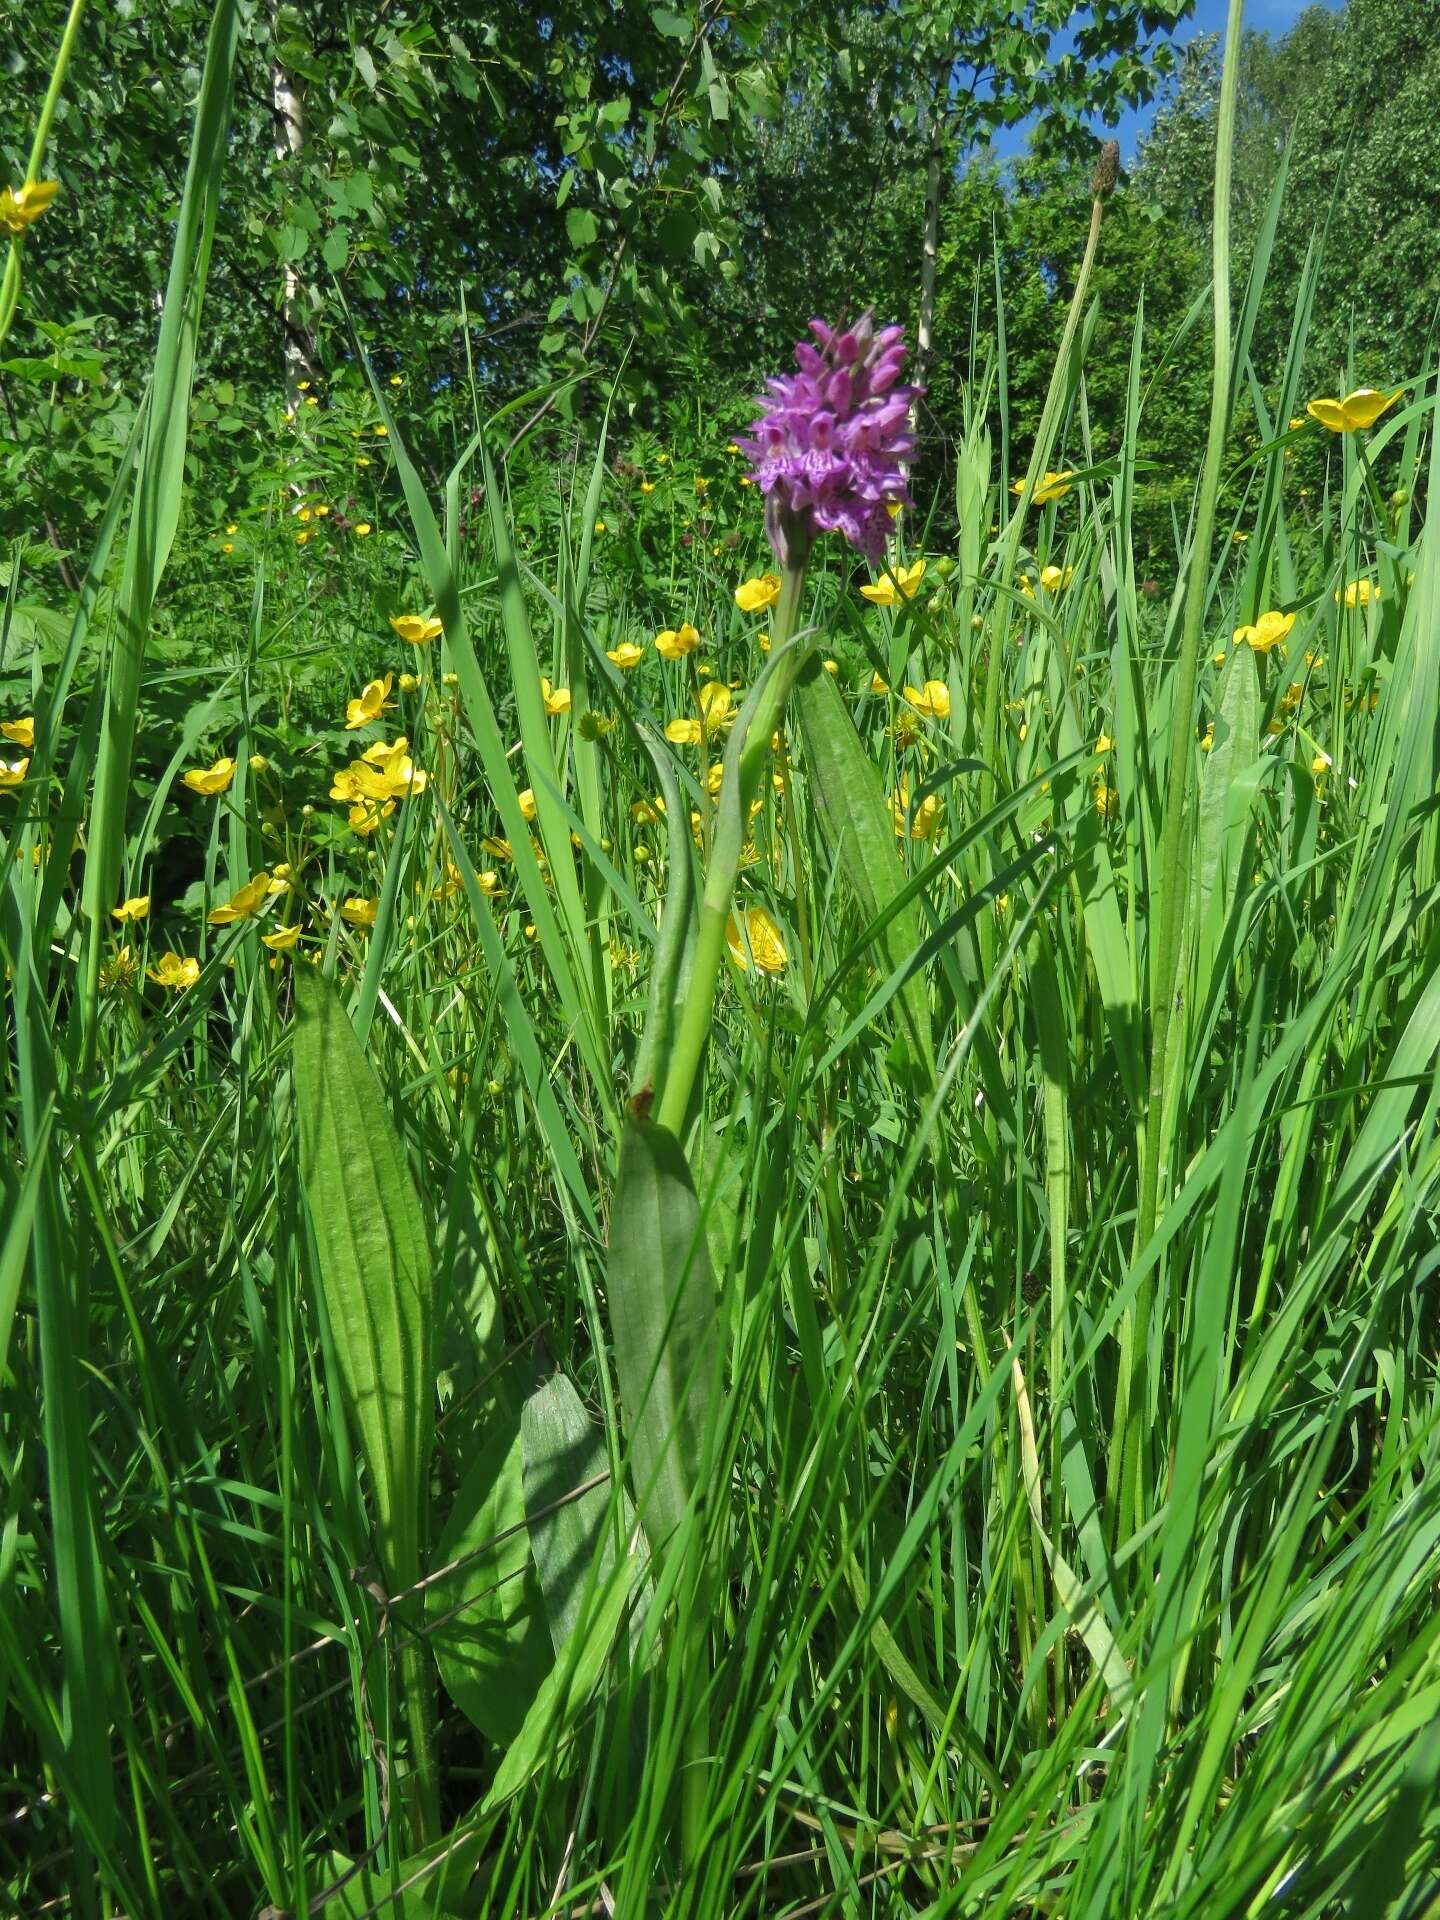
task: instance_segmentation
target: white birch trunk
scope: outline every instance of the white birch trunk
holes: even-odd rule
[[[944,139],[948,117],[949,65],[945,63],[937,66],[934,89],[929,106],[927,177],[922,248],[921,280],[915,365],[916,381],[923,384],[925,371],[933,350],[940,203],[943,175]]]
[[[302,310],[300,277],[294,261],[285,261],[283,271],[284,372],[287,408],[297,413],[300,401],[300,381],[308,375],[309,367],[304,345],[304,315]],[[294,75],[286,68],[277,53],[271,63],[271,91],[275,155],[282,165],[301,151],[304,137],[304,105]],[[271,13],[272,45],[274,40],[276,8],[272,0]]]

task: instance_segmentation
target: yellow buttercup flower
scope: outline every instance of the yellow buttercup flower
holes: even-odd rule
[[[888,684],[878,672],[872,672],[869,690],[872,695],[878,696],[888,694],[890,690]]]
[[[401,692],[415,692],[421,684],[419,677],[412,673],[402,672],[397,677],[396,684]]]
[[[1119,796],[1117,790],[1103,782],[1098,782],[1095,788],[1095,809],[1104,817],[1113,817],[1118,811]]]
[[[952,710],[948,686],[943,681],[931,679],[925,681],[923,688],[918,689],[909,685],[905,686],[903,696],[906,702],[920,714],[941,719],[947,718]]]
[[[183,956],[173,951],[166,951],[160,958],[156,966],[147,970],[147,977],[168,990],[181,991],[194,985],[198,981],[200,970],[197,958]]]
[[[743,911],[743,928],[733,912],[727,917],[726,940],[729,951],[736,964],[743,970],[754,969],[769,975],[779,975],[788,963],[788,952],[779,928],[763,907],[753,906]]]
[[[228,902],[212,910],[207,917],[208,924],[215,926],[226,926],[250,917],[260,910],[268,896],[271,876],[268,871],[262,870],[237,890]]]
[[[542,700],[547,715],[553,717],[570,711],[572,706],[572,697],[570,689],[566,687],[553,687],[548,678],[541,677]]]
[[[355,730],[374,721],[387,709],[394,676],[387,673],[383,677],[366,683],[360,695],[347,701],[345,730]]]
[[[762,611],[770,607],[778,599],[781,587],[780,579],[776,574],[767,573],[748,579],[734,590],[735,603],[740,610],[747,613]]]
[[[427,644],[443,634],[443,623],[439,618],[414,615],[391,616],[389,623],[398,636],[415,646]]]
[[[696,718],[678,717],[668,723],[665,730],[667,739],[673,744],[690,747],[699,746],[703,732],[700,720]]]
[[[1387,395],[1367,386],[1353,391],[1342,399],[1323,397],[1312,400],[1307,406],[1307,413],[1327,430],[1337,434],[1367,429],[1403,395],[1404,388],[1397,389]]]
[[[357,762],[346,768],[336,770],[332,778],[332,783],[328,797],[348,805],[366,798],[366,788],[362,784],[359,770],[362,764]]]
[[[299,922],[290,927],[280,926],[269,933],[262,935],[262,944],[274,952],[286,952],[292,950],[298,942],[302,929]]]
[[[221,757],[208,768],[191,768],[182,775],[183,784],[190,790],[198,794],[209,796],[221,794],[229,788],[236,770],[236,763],[233,758]]]
[[[111,910],[112,917],[120,923],[133,923],[145,919],[149,913],[152,898],[148,895],[127,898],[118,906]]]
[[[8,763],[0,759],[0,788],[16,787],[22,783],[28,771],[30,760],[28,756]]]
[[[1367,607],[1373,599],[1378,600],[1382,597],[1380,588],[1367,578],[1354,580],[1346,584],[1343,590],[1343,602],[1346,608],[1351,610]],[[1342,590],[1337,589],[1332,597],[1338,605],[1342,599]]]
[[[35,723],[32,715],[14,721],[0,722],[0,736],[23,748],[32,749],[35,743]]]
[[[1032,497],[1033,504],[1042,505],[1062,497],[1072,488],[1074,470],[1046,470],[1041,479],[1036,485]],[[1012,483],[1010,491],[1018,497],[1024,494],[1024,478]]]
[[[862,597],[875,605],[885,607],[893,606],[899,597],[914,598],[926,569],[926,561],[921,558],[908,567],[897,568],[876,582],[861,586],[859,590]]]
[[[656,651],[666,660],[676,661],[692,653],[700,646],[700,636],[697,629],[686,621],[678,630],[663,630],[656,635],[655,642]]]
[[[362,799],[350,806],[347,813],[347,826],[360,837],[368,837],[376,832],[380,824],[394,812],[396,802],[392,799],[381,801]]]
[[[120,986],[132,986],[138,974],[138,965],[132,948],[127,944],[121,946],[117,952],[99,968],[98,984],[102,991],[109,991]]]
[[[1042,568],[1040,574],[1040,584],[1047,593],[1055,594],[1067,588],[1073,579],[1074,566],[1062,568],[1052,564]]]
[[[632,641],[623,641],[616,648],[606,650],[606,656],[619,670],[627,672],[633,670],[644,659],[645,649]]]
[[[702,720],[707,732],[713,733],[721,727],[731,724],[737,716],[733,692],[727,684],[717,681],[710,681],[701,686],[698,697]]]
[[[346,899],[340,906],[340,915],[348,923],[358,928],[370,929],[375,925],[378,909],[378,900],[363,897],[353,896]]]
[[[415,766],[405,749],[408,743],[401,738],[396,744],[382,766],[382,772],[392,794],[398,797],[421,794],[428,786],[428,774]]]
[[[59,190],[59,183],[55,181],[36,181],[26,183],[16,190],[7,187],[0,191],[0,230],[13,235],[20,235],[41,216],[53,201]]]
[[[429,780],[423,770],[416,769],[408,753],[408,738],[398,735],[393,743],[376,742],[357,760],[334,774],[329,797],[351,805],[350,826],[358,832],[373,832],[380,819],[389,815],[396,800],[424,790]]]
[[[363,538],[369,536],[373,530],[371,523],[365,522],[360,522],[354,526],[353,531],[356,537]]]
[[[1294,612],[1287,614],[1272,608],[1261,615],[1254,624],[1240,626],[1234,630],[1233,645],[1248,644],[1256,653],[1266,653],[1282,643],[1294,625],[1296,616]]]
[[[933,836],[939,824],[940,810],[939,796],[932,793],[919,803],[911,817],[910,812],[908,782],[902,778],[896,791],[891,797],[892,819],[896,836],[902,838],[908,833],[913,840],[928,840]]]
[[[655,492],[655,483],[643,479],[640,483],[640,489],[642,493],[647,495]]]
[[[535,820],[537,808],[533,790],[527,787],[518,794],[518,802],[522,817],[528,824]]]
[[[1333,763],[1330,755],[1319,751],[1312,760],[1311,767],[1312,775],[1318,779],[1328,771]]]

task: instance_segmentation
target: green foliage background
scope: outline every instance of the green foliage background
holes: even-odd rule
[[[348,6],[105,2],[86,7],[46,164],[64,191],[23,241],[24,303],[0,378],[0,1909],[91,1916],[850,1916],[1427,1914],[1440,1886],[1440,1369],[1434,1308],[1440,1189],[1440,576],[1431,112],[1440,52],[1426,8],[1355,0],[1221,66],[1213,42],[1172,56],[1177,6],[764,5]],[[916,593],[890,592],[833,539],[758,613],[734,589],[773,563],[732,437],[807,318],[867,304],[932,334],[915,487],[892,553],[927,562]],[[64,8],[0,0],[0,179],[19,180]],[[1166,99],[1132,173],[1095,213],[1086,121],[1160,90]],[[1303,421],[1304,399],[1368,381],[1401,391],[1371,432],[1332,436]],[[365,752],[410,786],[358,824],[333,785]],[[1229,291],[1210,301],[1220,131],[1235,134]],[[756,702],[766,724],[689,738],[704,683]],[[785,955],[769,974],[717,932],[732,895]],[[696,895],[718,967],[714,999],[697,987]],[[1070,474],[1041,504],[1015,497],[1028,466]],[[430,610],[444,632],[412,648],[390,622]],[[992,138],[1026,120],[1033,150],[1002,167]],[[652,644],[686,620],[701,639],[681,660]],[[225,757],[217,793],[183,777]]]
[[[265,491],[275,411],[286,403],[287,343],[327,392],[359,388],[353,345],[332,293],[341,290],[380,369],[402,368],[423,457],[435,467],[453,455],[457,390],[507,398],[567,369],[589,374],[558,412],[592,416],[617,369],[625,417],[664,436],[692,431],[695,400],[722,421],[784,355],[804,318],[872,302],[913,325],[918,300],[928,146],[944,154],[927,455],[942,503],[953,398],[994,345],[994,244],[1007,291],[1009,418],[1018,442],[1034,427],[1062,307],[1079,260],[1088,165],[1075,119],[1164,84],[1168,42],[1146,37],[1139,12],[1101,36],[1106,63],[1045,65],[1033,21],[1020,59],[993,15],[981,33],[942,7],[745,8],[739,15],[595,6],[458,8],[416,2],[374,13],[286,5],[246,10],[190,460],[202,527],[222,522]],[[166,263],[207,10],[195,0],[170,7],[92,6],[83,23],[52,146],[64,197],[28,250],[24,319],[0,381],[0,531],[74,551],[99,507],[144,378]],[[1238,137],[1236,232],[1243,263],[1282,160],[1289,174],[1271,288],[1293,284],[1315,231],[1330,233],[1306,376],[1321,391],[1404,374],[1422,363],[1438,306],[1430,114],[1440,70],[1432,9],[1395,0],[1353,0],[1338,14],[1314,6],[1282,40],[1247,36]],[[1155,337],[1169,338],[1205,285],[1218,54],[1214,37],[1191,42],[1115,206],[1097,290],[1105,315],[1086,374],[1096,448],[1113,445],[1137,300]],[[1165,546],[1184,481],[1183,447],[1202,416],[1203,324],[1167,380],[1144,453],[1157,463],[1138,500],[1142,537]],[[1,171],[18,180],[63,6],[0,6]],[[1031,112],[1045,155],[1000,168],[985,157],[993,128]],[[299,150],[277,157],[273,84],[281,70],[302,102]],[[1272,296],[1258,324],[1264,359],[1284,344],[1285,304]]]

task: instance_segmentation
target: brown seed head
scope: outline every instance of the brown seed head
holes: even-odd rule
[[[1092,198],[1103,200],[1113,191],[1118,179],[1120,156],[1119,142],[1112,139],[1103,144],[1092,180]]]

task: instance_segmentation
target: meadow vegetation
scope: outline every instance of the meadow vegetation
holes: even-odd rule
[[[1171,60],[1177,6],[1103,8],[1073,55],[1056,38],[1074,9],[1038,5],[1023,47],[1009,18],[941,7],[557,9],[551,21],[422,4],[373,20],[182,0],[162,32],[143,10],[93,3],[0,12],[19,81],[2,109],[0,568],[0,1908],[21,1915],[512,1916],[1428,1914],[1440,1895],[1440,1408],[1436,1332],[1440,1140],[1440,471],[1433,265],[1384,254],[1378,227],[1414,238],[1440,162],[1416,144],[1437,49],[1392,0],[1360,0],[1276,43],[1230,31]],[[1147,98],[1177,68],[1132,181],[1081,120]],[[1002,170],[986,140],[1036,112],[1031,156]],[[1367,98],[1366,45],[1393,84],[1348,127],[1336,102]],[[127,251],[87,268],[105,206]]]

